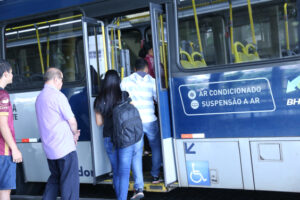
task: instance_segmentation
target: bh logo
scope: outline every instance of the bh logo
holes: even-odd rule
[[[209,168],[208,161],[197,161],[193,160],[195,161],[186,161],[187,173],[188,181],[189,185],[203,185],[210,186],[210,181]]]

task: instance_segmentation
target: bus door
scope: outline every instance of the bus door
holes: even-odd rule
[[[171,131],[170,107],[169,102],[168,82],[167,57],[167,38],[166,34],[168,30],[165,22],[164,24],[165,17],[164,12],[161,5],[153,3],[150,3],[151,21],[152,36],[153,44],[153,48],[155,67],[156,85],[157,89],[158,101],[159,121],[161,137],[162,152],[163,156],[164,178],[165,185],[167,186],[176,181],[177,179],[176,171],[174,150],[173,139]]]
[[[99,92],[100,85],[101,80],[108,69],[107,63],[106,50],[105,30],[103,22],[95,19],[84,17],[82,21],[83,21],[84,50],[85,54],[85,61],[86,67],[88,92],[89,102],[90,124],[91,134],[91,141],[92,161],[93,169],[94,185],[96,182],[98,177],[107,173],[111,172],[111,166],[104,147],[102,130],[103,132],[103,126],[99,127],[96,124],[95,117],[95,113],[93,107],[94,102]]]

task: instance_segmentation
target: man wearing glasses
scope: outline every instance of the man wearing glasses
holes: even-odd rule
[[[45,82],[44,87],[37,99],[35,104],[38,124],[44,151],[47,158],[49,169],[51,173],[46,186],[43,197],[43,200],[52,200],[57,198],[60,189],[62,199],[66,199],[79,200],[79,184],[78,161],[76,146],[80,132],[77,128],[77,122],[72,111],[68,100],[64,94],[60,91],[63,84],[63,74],[58,68],[49,68],[44,76]]]

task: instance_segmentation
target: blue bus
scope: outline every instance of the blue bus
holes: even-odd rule
[[[78,145],[80,183],[93,184],[112,184],[108,175],[112,170],[103,146],[102,127],[96,127],[93,104],[105,72],[109,69],[117,70],[122,78],[133,72],[133,64],[143,43],[151,41],[153,46],[158,102],[157,104],[163,154],[163,183],[154,186],[148,180],[149,169],[144,164],[145,191],[167,191],[175,187],[219,188],[253,190],[299,192],[300,144],[300,125],[297,121],[300,116],[300,76],[299,35],[300,1],[246,0],[110,0],[45,1],[21,0],[12,2],[5,0],[0,2],[1,47],[0,52],[1,57],[9,61],[13,67],[14,78],[13,83],[9,88],[13,105],[17,141],[25,159],[18,171],[27,183],[46,182],[49,174],[38,131],[34,105],[36,98],[43,86],[43,74],[48,67],[52,66],[60,68],[64,74],[65,80],[62,90],[68,98],[81,130],[81,136]],[[21,180],[20,187],[25,186]]]

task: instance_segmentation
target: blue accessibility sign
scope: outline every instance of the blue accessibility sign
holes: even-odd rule
[[[209,164],[208,161],[202,161],[192,160],[194,161],[187,160],[186,163],[187,172],[188,182],[189,185],[196,185],[209,186],[211,185],[210,180],[209,168]]]

